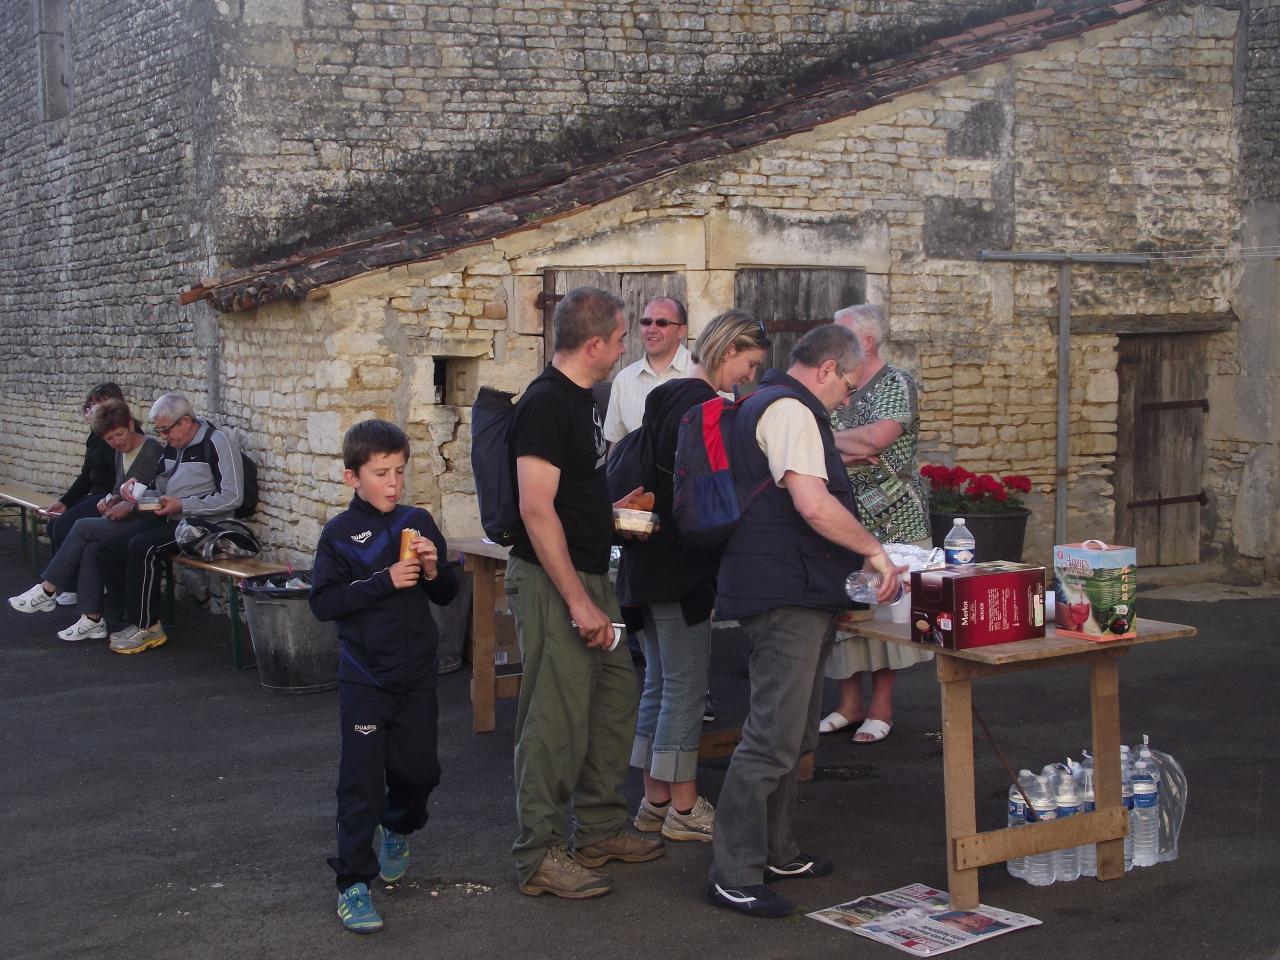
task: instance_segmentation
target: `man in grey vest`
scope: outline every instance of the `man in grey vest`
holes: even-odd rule
[[[776,880],[822,876],[832,871],[831,861],[800,850],[791,827],[800,755],[816,746],[825,659],[831,648],[837,615],[850,606],[843,583],[864,558],[882,577],[879,600],[892,600],[900,573],[877,540],[855,519],[853,494],[829,424],[830,413],[846,401],[857,385],[851,376],[863,358],[857,338],[846,328],[826,324],[808,332],[792,349],[788,371],[771,370],[737,413],[729,436],[732,468],[738,489],[762,489],[749,503],[724,552],[718,579],[717,616],[738,621],[752,642],[749,711],[720,794],[708,895],[712,904],[753,916],[778,918],[791,912],[792,904],[765,885]]]

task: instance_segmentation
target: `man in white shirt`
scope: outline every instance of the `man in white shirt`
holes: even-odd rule
[[[640,321],[645,356],[624,368],[614,377],[604,428],[604,438],[612,445],[641,425],[646,397],[661,382],[686,376],[692,363],[689,350],[685,345],[687,333],[687,312],[685,306],[676,298],[658,297],[645,304]]]

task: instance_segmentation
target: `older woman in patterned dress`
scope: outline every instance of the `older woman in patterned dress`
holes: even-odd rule
[[[859,521],[883,543],[905,543],[931,547],[928,501],[918,470],[917,445],[919,422],[917,389],[909,373],[886,363],[878,354],[885,328],[880,310],[869,303],[839,310],[834,317],[835,323],[848,327],[861,341],[866,357],[854,375],[858,388],[850,401],[831,416],[838,447],[844,455],[855,496]],[[931,659],[933,654],[863,637],[838,638],[826,666],[826,677],[841,680],[841,704],[821,722],[821,733],[832,733],[858,723],[853,743],[877,742],[887,736],[892,726],[892,694],[897,670]],[[864,707],[862,675],[870,672],[872,679],[870,704]]]

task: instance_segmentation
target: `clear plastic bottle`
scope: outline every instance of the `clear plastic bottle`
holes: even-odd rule
[[[1024,769],[1019,771],[1018,779],[1021,790],[1011,784],[1008,795],[1008,827],[1013,828],[1024,826],[1027,822],[1027,813],[1022,791],[1029,792],[1029,788],[1033,777],[1032,771]],[[1018,857],[1007,861],[1007,868],[1011,876],[1021,879],[1025,879],[1025,857]]]
[[[1075,775],[1076,790],[1082,813],[1093,812],[1096,808],[1096,802],[1094,784],[1094,769],[1091,757],[1087,753]],[[1085,844],[1080,847],[1080,876],[1097,877],[1097,851],[1096,844]]]
[[[1054,819],[1056,815],[1056,804],[1054,788],[1049,778],[1042,774],[1033,777],[1028,793],[1032,808],[1028,816],[1033,815],[1038,822]],[[1055,877],[1054,851],[1026,856],[1025,861],[1025,873],[1024,878],[1030,885],[1041,886],[1053,884]]]
[[[878,604],[877,593],[882,579],[880,574],[870,570],[860,570],[850,574],[846,581],[846,594],[855,602],[870,605]],[[903,584],[899,581],[897,595],[890,603],[895,602],[902,597],[904,590]]]
[[[953,526],[944,539],[944,548],[945,562],[949,565],[972,565],[975,561],[976,540],[965,524],[965,517],[955,517],[953,521]]]
[[[1121,744],[1121,777],[1122,803],[1128,812],[1129,820],[1129,829],[1124,839],[1124,867],[1127,872],[1133,868],[1134,847],[1134,796],[1132,779],[1133,773],[1133,767],[1127,746]]]
[[[1159,830],[1158,781],[1154,763],[1145,759],[1135,761],[1132,781],[1134,806],[1131,822],[1131,831],[1133,835],[1133,865],[1137,867],[1152,866],[1159,862]]]
[[[1075,782],[1067,769],[1059,769],[1055,780],[1056,818],[1062,818],[1072,816],[1081,812],[1081,804],[1075,788]],[[1081,846],[1075,846],[1055,851],[1054,856],[1055,880],[1060,881],[1074,881],[1081,876]]]

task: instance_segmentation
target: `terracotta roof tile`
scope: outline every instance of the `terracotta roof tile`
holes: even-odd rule
[[[1098,25],[1144,11],[1168,0],[1128,0],[1109,6],[1071,14],[1042,9],[1007,17],[885,60],[700,125],[677,128],[662,135],[621,144],[580,159],[575,165],[559,162],[505,182],[482,185],[466,195],[445,200],[420,213],[420,219],[320,251],[300,252],[272,262],[203,279],[179,297],[184,304],[207,299],[221,311],[245,310],[280,299],[303,300],[311,290],[379,268],[426,259],[565,216],[585,206],[617,197],[678,167],[721,156],[851,115],[909,90],[922,88],[949,76],[1041,48],[1054,39],[1077,35]]]

